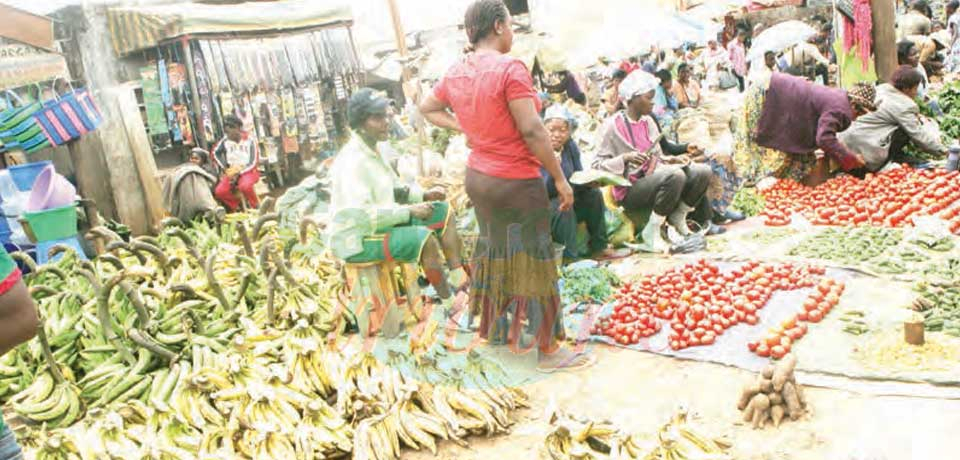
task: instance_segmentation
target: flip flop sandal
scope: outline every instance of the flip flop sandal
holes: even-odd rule
[[[609,261],[622,259],[628,257],[633,254],[633,251],[628,248],[623,248],[621,249],[616,249],[613,253],[603,257],[592,258],[592,260],[601,261]]]
[[[574,354],[561,362],[557,366],[546,368],[538,366],[536,371],[541,373],[550,374],[561,372],[574,372],[591,367],[596,364],[598,360],[596,356],[580,353]]]

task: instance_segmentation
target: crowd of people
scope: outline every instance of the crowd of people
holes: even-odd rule
[[[745,218],[730,205],[739,190],[775,176],[815,186],[836,173],[862,175],[902,161],[906,144],[939,155],[948,149],[920,115],[920,104],[939,110],[927,89],[933,80],[957,67],[960,25],[957,0],[945,5],[946,27],[938,26],[925,0],[913,1],[899,20],[898,67],[888,82],[861,82],[838,87],[832,22],[814,17],[815,35],[788,48],[751,53],[752,40],[765,28],[726,18],[722,33],[701,47],[689,43],[676,49],[656,49],[599,67],[600,84],[567,69],[548,74],[509,55],[514,39],[512,17],[502,0],[476,0],[464,16],[470,50],[423,96],[418,113],[433,126],[465,134],[469,150],[464,181],[480,233],[470,264],[461,258],[462,239],[443,190],[423,190],[404,181],[380,150],[397,126],[390,99],[370,89],[358,90],[349,100],[348,117],[353,136],[333,160],[329,242],[336,256],[350,263],[393,261],[421,264],[426,278],[449,308],[478,313],[480,335],[493,343],[528,344],[540,350],[545,370],[589,365],[590,358],[561,348],[560,299],[558,295],[555,244],[564,246],[563,259],[616,257],[608,242],[608,214],[615,209],[635,224],[637,248],[654,253],[701,249],[704,236],[725,232],[723,225]],[[211,213],[213,198],[231,210],[258,204],[252,185],[258,180],[256,146],[245,138],[240,120],[227,117],[225,137],[210,154],[198,150],[176,179],[210,191],[195,200],[205,204],[183,208],[185,213]],[[710,94],[734,94],[742,102],[732,122],[734,140],[731,151],[723,155],[708,145],[678,142],[675,126],[687,111],[700,109]],[[578,116],[571,108],[595,118],[600,127],[588,152],[577,142]],[[621,186],[602,187],[597,183],[570,185],[573,175],[584,170],[619,178]],[[578,252],[578,241],[585,229],[587,252]],[[763,56],[748,63],[747,56]]]

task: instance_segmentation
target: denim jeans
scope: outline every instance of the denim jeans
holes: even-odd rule
[[[23,460],[23,455],[19,445],[17,443],[14,433],[4,424],[0,430],[0,460]]]

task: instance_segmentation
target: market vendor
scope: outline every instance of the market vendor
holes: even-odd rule
[[[577,226],[582,222],[586,224],[589,237],[590,258],[608,258],[612,253],[608,248],[607,228],[605,218],[605,206],[602,194],[597,188],[573,184],[574,196],[574,205],[572,210],[560,211],[558,193],[555,185],[547,170],[541,167],[541,175],[544,180],[551,203],[551,228],[554,241],[565,246],[564,258],[572,261],[580,257],[577,251]],[[554,153],[558,158],[565,177],[569,180],[574,173],[583,170],[579,148],[571,136],[577,127],[576,117],[563,105],[554,105],[547,110],[544,119],[545,125],[549,133]]]
[[[204,149],[194,148],[190,154],[189,160],[175,169],[172,174],[168,174],[163,181],[162,197],[165,210],[173,216],[185,222],[192,220],[200,215],[213,219],[217,217],[217,212],[223,214],[223,208],[219,207],[212,193],[212,188],[217,182],[216,176],[206,169],[208,154]]]
[[[849,150],[860,153],[864,157],[868,171],[876,171],[882,168],[888,161],[899,162],[903,161],[903,149],[909,143],[926,152],[938,155],[944,155],[948,152],[937,134],[937,130],[926,129],[920,114],[919,107],[916,101],[922,76],[915,68],[905,65],[897,68],[891,77],[890,82],[880,85],[877,89],[877,110],[861,117],[854,121],[850,128],[840,134],[840,140]]]
[[[656,77],[660,80],[655,90],[653,114],[665,128],[669,128],[677,114],[678,108],[678,103],[672,92],[673,84],[673,77],[670,71],[666,69],[662,69],[656,72]]]
[[[766,172],[780,178],[790,178],[813,186],[825,180],[832,161],[845,171],[850,171],[865,167],[863,156],[849,150],[839,142],[837,134],[848,128],[856,118],[873,110],[876,90],[872,84],[858,83],[848,91],[815,84],[800,78],[782,74],[774,74],[760,104],[762,108],[756,128],[756,144],[780,152],[759,161]],[[825,156],[821,158],[816,153],[819,149]]]
[[[931,31],[931,20],[927,14],[928,5],[925,0],[919,0],[912,3],[909,11],[898,19],[898,36],[902,38],[912,35],[928,35]]]
[[[681,63],[677,68],[677,79],[671,88],[671,92],[676,101],[679,109],[699,107],[701,89],[699,84],[691,78],[692,73],[689,64],[685,63]]]
[[[331,169],[331,211],[330,248],[337,257],[349,263],[364,263],[384,261],[397,261],[405,263],[420,263],[426,277],[442,299],[452,298],[451,282],[454,289],[465,289],[469,282],[461,258],[462,243],[456,228],[454,216],[441,190],[422,191],[418,186],[402,184],[397,173],[380,151],[377,144],[389,140],[390,126],[388,114],[389,100],[369,88],[363,88],[352,95],[348,104],[348,118],[352,134],[351,138],[338,153]],[[443,266],[444,257],[450,273],[449,281]]]
[[[605,114],[611,114],[616,112],[622,108],[622,104],[620,102],[618,92],[619,85],[627,76],[627,72],[621,69],[616,69],[613,73],[604,90],[602,102]]]
[[[213,158],[221,175],[220,180],[214,191],[214,196],[231,211],[237,211],[241,204],[238,193],[242,195],[250,208],[257,208],[260,204],[254,188],[260,179],[259,166],[259,149],[255,138],[243,130],[243,122],[237,117],[233,115],[227,115],[223,121],[225,136],[216,146],[213,150]]]
[[[652,252],[664,252],[670,249],[661,232],[665,221],[684,237],[691,234],[687,221],[687,215],[703,202],[712,173],[709,166],[692,162],[692,156],[701,156],[702,152],[695,145],[675,144],[662,137],[659,123],[653,116],[655,92],[661,81],[646,72],[634,72],[620,85],[620,95],[627,108],[608,119],[601,130],[601,140],[593,168],[620,175],[632,183],[631,187],[618,187],[613,190],[614,199],[628,211],[653,210],[642,234],[645,250]]]

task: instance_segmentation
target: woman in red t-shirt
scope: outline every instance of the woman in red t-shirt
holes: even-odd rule
[[[425,118],[435,125],[464,132],[470,149],[465,180],[466,191],[474,206],[481,234],[474,253],[470,308],[481,313],[480,335],[494,343],[507,343],[515,347],[521,343],[522,325],[526,320],[540,350],[539,367],[545,370],[588,366],[593,360],[559,346],[559,339],[563,337],[557,281],[558,276],[550,231],[550,202],[539,172],[542,165],[555,181],[562,210],[571,209],[573,202],[573,193],[552,150],[549,135],[539,117],[540,105],[530,72],[522,62],[507,55],[513,43],[512,19],[502,0],[477,0],[466,11],[465,26],[472,49],[465,59],[451,68],[420,107]]]

